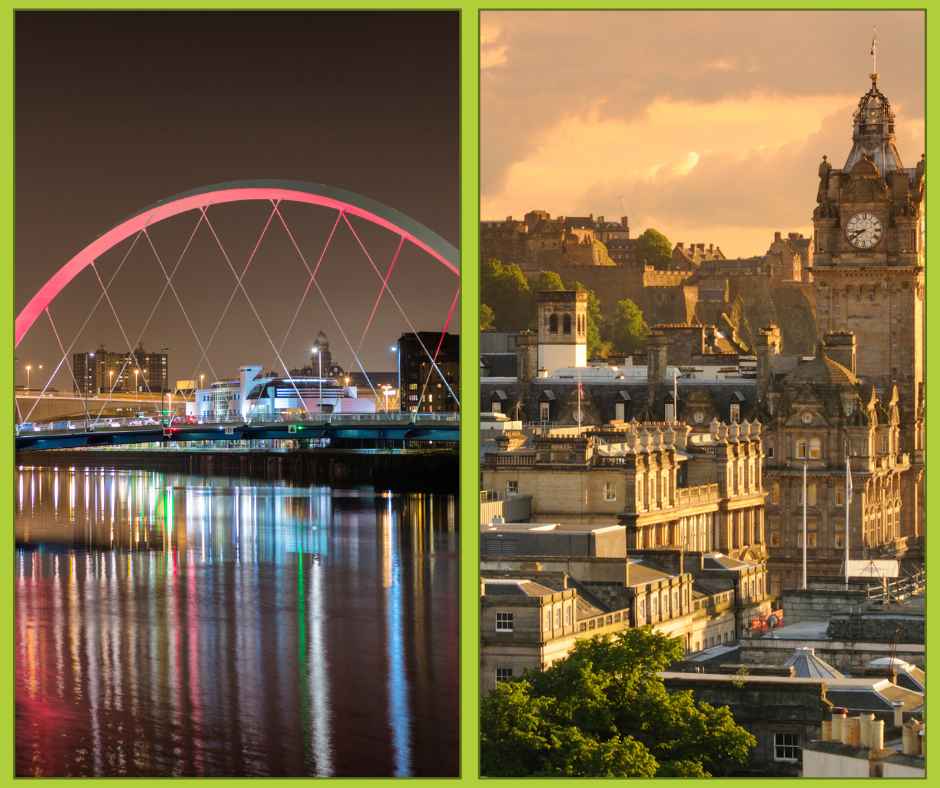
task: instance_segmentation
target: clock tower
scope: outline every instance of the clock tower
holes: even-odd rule
[[[904,168],[895,145],[895,114],[877,85],[879,74],[871,74],[872,87],[862,96],[853,117],[852,148],[842,169],[834,169],[824,156],[820,166],[817,206],[814,212],[815,254],[810,272],[816,290],[818,339],[830,332],[852,331],[858,340],[857,376],[890,398],[892,387],[897,387],[901,446],[897,461],[911,461],[913,486],[907,503],[908,537],[923,534],[922,486],[924,441],[925,160],[923,156],[914,168]]]

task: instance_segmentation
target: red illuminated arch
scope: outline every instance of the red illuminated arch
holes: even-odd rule
[[[218,184],[183,193],[157,203],[134,214],[101,235],[77,254],[46,282],[18,316],[15,325],[15,342],[17,346],[37,318],[62,289],[82,270],[107,251],[125,239],[153,224],[184,212],[221,203],[255,200],[286,200],[333,208],[345,214],[358,216],[387,229],[418,246],[459,276],[459,251],[435,233],[401,213],[382,204],[356,194],[324,185],[293,181],[259,180]]]

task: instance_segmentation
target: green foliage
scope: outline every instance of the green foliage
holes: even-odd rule
[[[649,228],[640,235],[635,246],[635,260],[643,261],[659,270],[667,270],[672,260],[672,245],[667,237],[653,228]]]
[[[489,306],[484,303],[480,303],[480,331],[493,330],[495,327],[495,316],[493,311]]]
[[[541,291],[560,291],[566,289],[559,275],[555,272],[542,270],[531,286],[531,291],[535,294]]]
[[[480,302],[488,305],[494,314],[493,327],[499,330],[514,330],[528,328],[531,321],[532,295],[528,284],[520,268],[512,262],[504,266],[499,260],[491,259],[482,264],[480,274]]]
[[[657,673],[682,656],[682,642],[645,628],[578,641],[566,659],[557,662],[545,671],[527,671],[521,679],[500,684],[481,702],[481,763],[483,774],[490,777],[544,776],[682,777],[727,775],[732,764],[746,762],[748,751],[756,745],[755,738],[735,724],[728,709],[695,702],[690,692],[667,693]]]
[[[622,353],[629,354],[642,349],[646,337],[649,332],[649,328],[643,318],[643,313],[631,299],[618,302],[613,321],[612,332],[612,342],[614,350]]]

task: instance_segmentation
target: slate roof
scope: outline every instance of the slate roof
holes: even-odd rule
[[[546,586],[527,580],[484,579],[484,594],[498,596],[540,597],[550,595],[557,593]]]
[[[495,377],[516,377],[518,356],[516,353],[498,353],[488,352],[480,355],[484,365],[489,371],[490,376]]]
[[[793,676],[801,678],[843,679],[844,675],[827,663],[816,656],[813,648],[801,647],[796,649],[795,655],[783,663],[784,666],[792,666],[794,669]]]

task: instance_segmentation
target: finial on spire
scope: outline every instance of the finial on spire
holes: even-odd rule
[[[871,49],[871,55],[873,59],[873,66],[871,74],[869,75],[872,80],[874,85],[877,81],[880,75],[877,73],[876,58],[877,39],[876,28],[877,27],[873,26],[873,39]]]

